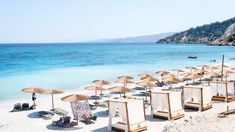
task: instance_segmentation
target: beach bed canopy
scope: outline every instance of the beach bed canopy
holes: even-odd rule
[[[198,110],[202,111],[206,110],[210,108],[212,108],[212,99],[211,90],[211,86],[207,86],[201,85],[203,86],[199,85],[201,86],[187,86],[183,88],[183,106],[186,108],[198,109]]]
[[[184,117],[184,111],[182,107],[182,104],[181,91],[152,91],[151,94],[151,114],[156,118],[161,118],[171,120],[178,119],[182,117]]]
[[[52,111],[54,111],[54,99],[53,95],[56,94],[60,94],[65,92],[60,90],[50,89],[52,90],[45,90],[41,93],[44,94],[51,94],[52,100]]]
[[[229,102],[231,101],[235,101],[235,82],[225,81],[214,81],[210,82],[210,84],[212,88],[212,94],[213,98],[211,99],[218,101],[225,101]]]
[[[145,112],[143,100],[129,99],[114,99],[116,100],[111,100],[107,103],[109,103],[109,118],[108,131],[112,131],[112,130],[116,131],[131,132],[135,132],[142,131],[147,129]]]

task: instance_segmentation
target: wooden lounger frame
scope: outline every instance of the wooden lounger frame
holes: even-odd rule
[[[201,102],[199,107],[197,107],[186,105],[183,103],[183,107],[185,108],[197,110],[204,111],[209,109],[212,108],[212,101],[209,103],[208,103],[206,107],[204,107],[203,100],[203,88],[201,87],[194,87],[186,86],[188,87],[184,87],[182,91],[182,95],[184,95],[184,88],[191,88],[200,89],[201,97],[201,101],[199,102]],[[184,98],[182,98],[183,100],[184,103]]]
[[[219,81],[219,82],[218,81],[214,81],[214,83],[219,83],[225,84],[226,86],[226,95],[224,96],[220,96],[214,95],[212,98],[213,101],[216,101],[229,102],[235,101],[235,82],[233,82],[234,84],[234,91],[233,96],[229,96],[228,93],[228,83],[232,83],[228,81],[222,81],[224,82]]]
[[[151,94],[153,93],[166,94],[167,94],[168,102],[168,112],[169,110],[167,118],[166,116],[157,115],[153,114],[153,117],[156,118],[164,119],[173,120],[179,119],[185,116],[185,114],[179,114],[176,116],[172,116],[172,113],[170,112],[171,110],[170,97],[170,93],[155,92],[151,91],[150,94],[150,102],[152,102],[152,98]],[[151,106],[151,110],[153,110],[152,104]]]
[[[127,103],[129,102],[122,102],[111,100],[113,101],[108,101],[108,107],[110,102],[125,103],[126,110],[127,122],[128,128],[128,132],[138,132],[147,130],[147,126],[138,128],[133,130],[130,130],[130,125],[129,120],[128,116],[129,118],[128,113],[128,107]],[[110,128],[114,131],[123,132],[125,132],[125,129],[123,129],[111,126],[113,127]],[[143,122],[147,121],[146,116],[146,114],[144,104],[144,100],[142,100],[143,102],[144,117],[145,121]],[[140,123],[142,123],[141,121]]]

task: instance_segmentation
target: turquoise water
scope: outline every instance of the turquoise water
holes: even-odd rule
[[[201,45],[178,45],[174,44],[168,45],[144,44],[111,44],[32,44],[34,45],[23,44],[11,45],[13,44],[0,45],[0,82],[1,86],[0,95],[0,100],[11,99],[16,96],[22,96],[26,95],[19,90],[22,88],[36,86],[47,88],[61,89],[66,90],[83,89],[83,85],[89,85],[92,80],[100,79],[104,79],[112,81],[115,81],[116,77],[124,74],[133,75],[144,72],[152,73],[155,71],[165,69],[169,70],[173,68],[182,68],[186,66],[192,66],[202,64],[215,64],[208,61],[215,58],[219,64],[222,54],[225,54],[225,62],[232,62],[228,59],[235,57],[234,50],[235,52],[235,47],[220,47]],[[188,55],[196,55],[199,59],[187,59]]]

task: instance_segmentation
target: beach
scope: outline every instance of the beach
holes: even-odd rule
[[[58,120],[60,116],[56,115],[51,119],[47,120],[42,119],[37,116],[37,111],[44,110],[51,110],[51,98],[49,95],[47,96],[38,95],[36,101],[37,105],[37,109],[33,110],[17,112],[8,112],[13,109],[13,104],[20,102],[22,103],[25,102],[32,104],[32,101],[28,98],[3,101],[0,104],[1,109],[0,114],[1,119],[0,124],[0,131],[5,132],[12,132],[16,131],[21,132],[31,132],[33,129],[35,132],[48,131],[75,131],[82,132],[87,131],[102,132],[107,131],[108,117],[107,108],[99,108],[91,112],[99,117],[98,118],[97,121],[93,124],[86,125],[81,122],[76,126],[72,128],[66,128],[64,129],[56,127],[51,126],[52,121]],[[156,118],[152,118],[150,106],[146,109],[147,123],[148,130],[145,130],[151,132],[155,131],[174,132],[176,131],[185,132],[193,130],[198,131],[205,131],[209,132],[220,131],[233,131],[234,127],[233,125],[235,116],[234,115],[230,115],[224,118],[218,118],[217,115],[218,113],[226,111],[227,107],[226,103],[218,102],[213,101],[213,105],[211,109],[202,112],[195,110],[185,110],[185,117],[174,121],[173,120],[169,121]],[[71,109],[70,103],[61,101],[61,98],[67,95],[72,94],[81,94],[94,95],[94,91],[80,90],[66,92],[62,94],[54,95],[55,105],[56,108],[62,108],[69,112],[69,116],[73,117]],[[235,101],[228,104],[230,109],[235,109]],[[231,74],[229,79],[235,79],[235,74]],[[233,67],[235,63],[229,63],[227,64]],[[136,87],[132,83],[129,87]],[[90,104],[94,102],[94,100],[89,100]],[[129,93],[126,95],[132,95],[136,93]],[[110,99],[108,98],[103,98],[103,101]],[[120,95],[113,95],[114,98]],[[26,95],[30,93],[24,93]],[[117,85],[113,84],[111,85]]]

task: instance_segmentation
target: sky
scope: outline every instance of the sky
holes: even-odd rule
[[[125,37],[155,34],[169,32],[177,32],[185,30],[189,28],[218,21],[222,21],[234,17],[235,7],[234,9],[235,0],[0,0],[0,43],[40,43],[63,42],[77,42],[101,39],[120,38]]]

